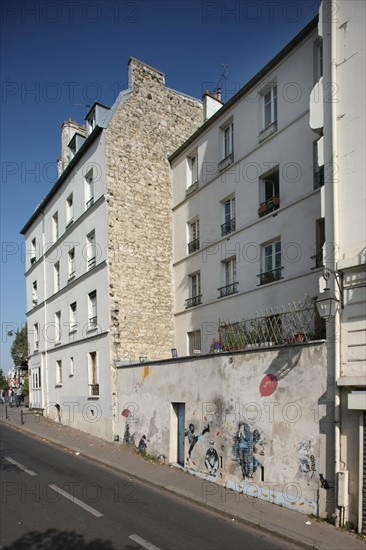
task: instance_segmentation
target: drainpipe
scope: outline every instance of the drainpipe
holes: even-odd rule
[[[44,371],[44,380],[41,379],[41,391],[44,397],[43,410],[45,411],[47,405],[49,401],[48,369],[48,359],[47,350],[48,346],[47,337],[47,333],[46,329],[47,325],[47,305],[48,301],[47,292],[47,283],[46,262],[46,258],[45,254],[46,250],[45,235],[45,215],[42,209],[42,230],[43,252],[43,281],[44,303],[44,327],[43,331],[44,343],[44,369],[41,368],[41,372]],[[45,389],[45,395],[43,392],[43,386]],[[47,409],[46,412],[47,415]]]

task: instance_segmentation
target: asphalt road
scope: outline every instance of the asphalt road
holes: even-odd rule
[[[131,550],[135,549],[160,550],[252,550],[297,550],[294,546],[245,526],[172,495],[126,477],[75,454],[48,444],[2,425],[0,453],[1,497],[1,547],[5,550],[62,550]]]

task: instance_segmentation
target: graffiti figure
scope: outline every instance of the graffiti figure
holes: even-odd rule
[[[191,424],[193,423],[189,424],[189,428],[185,430],[185,435],[188,439],[189,444],[188,457],[191,458],[191,454],[194,447],[198,440],[202,439],[205,433],[209,432],[210,428],[208,424],[204,428],[201,434],[199,435],[195,435],[195,428],[193,424]]]
[[[205,464],[209,474],[210,475],[215,477],[217,471],[219,467],[219,459],[218,454],[214,447],[214,441],[211,440],[209,443],[209,447],[206,452],[205,459]]]
[[[310,465],[309,456],[309,444],[305,441],[301,441],[299,445],[298,453],[299,461],[299,469],[300,473],[305,473],[305,474],[309,473],[311,469]]]
[[[126,425],[124,433],[123,444],[130,446],[135,446],[135,434],[134,432],[131,436],[130,431],[130,429],[128,423],[126,423]]]
[[[257,460],[254,455],[256,451],[255,445],[260,439],[260,435],[257,429],[251,432],[248,424],[243,423],[239,425],[239,429],[233,446],[233,453],[237,461],[241,467],[243,478],[252,478],[254,473],[261,464]]]
[[[140,440],[138,447],[139,452],[146,454],[147,448],[147,442],[146,437],[147,436],[143,435]]]

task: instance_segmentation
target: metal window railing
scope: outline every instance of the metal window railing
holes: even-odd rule
[[[191,254],[196,251],[199,250],[200,246],[200,243],[199,238],[196,239],[188,243],[188,253]]]
[[[90,394],[92,396],[99,396],[99,384],[89,384]]]
[[[281,279],[282,277],[282,271],[283,267],[279,267],[272,270],[265,272],[261,273],[257,275],[260,279],[260,285],[262,285],[270,283]]]
[[[187,299],[186,302],[186,309],[196,306],[201,304],[201,294],[194,296]]]
[[[232,218],[232,219],[228,221],[221,225],[221,236],[225,236],[235,231],[236,229],[236,218]]]
[[[279,209],[280,205],[280,201],[279,197],[272,197],[261,203],[259,208],[258,211],[258,216],[261,217],[278,209]]]
[[[238,282],[234,282],[234,283],[229,284],[222,287],[218,288],[219,294],[219,298],[233,294],[239,291],[237,290],[238,284]]]

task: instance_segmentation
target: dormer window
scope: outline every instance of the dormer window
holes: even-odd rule
[[[96,121],[95,110],[91,112],[87,119],[87,134],[90,135],[93,131],[96,125]]]
[[[66,200],[66,227],[70,225],[73,221],[74,212],[73,211],[73,195],[72,192]]]

